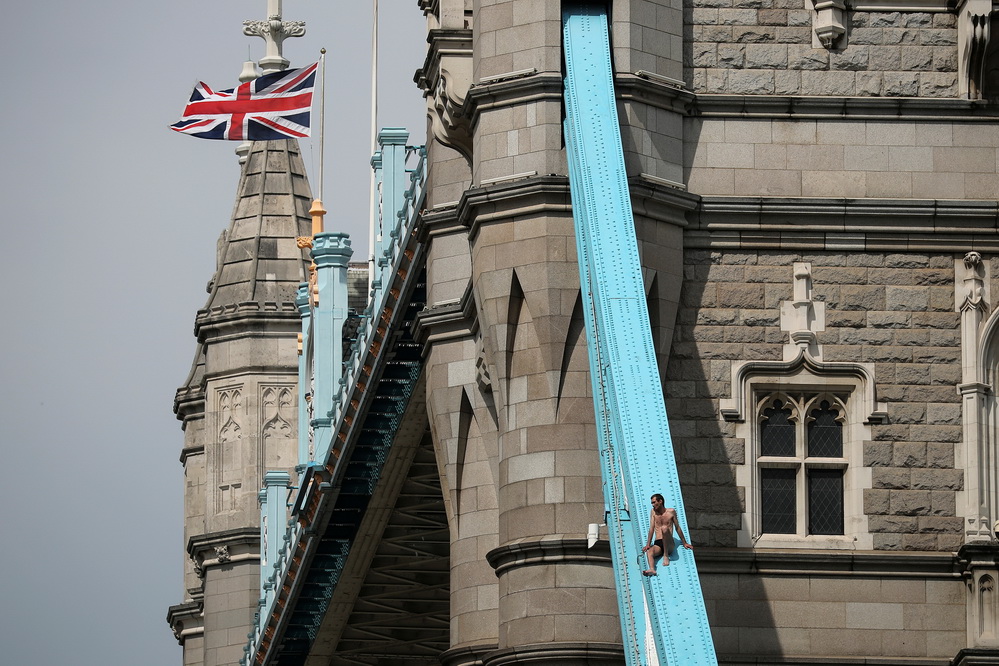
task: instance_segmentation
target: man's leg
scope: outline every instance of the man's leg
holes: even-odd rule
[[[663,566],[669,566],[670,560],[670,556],[673,551],[673,542],[672,538],[669,538],[666,545],[667,551],[663,558]]]
[[[655,564],[655,559],[661,556],[663,551],[659,544],[661,543],[657,540],[650,549],[646,552],[649,568],[643,571],[643,575],[650,576],[657,576]]]

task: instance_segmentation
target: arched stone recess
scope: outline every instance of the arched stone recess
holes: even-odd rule
[[[585,323],[581,293],[577,293],[564,342],[557,397],[556,414],[557,422],[581,422],[581,413],[588,411],[592,420],[592,392],[589,373],[589,362],[585,331]]]
[[[512,270],[507,308],[505,344],[504,354],[505,360],[505,375],[508,396],[512,394],[513,388],[511,384],[514,377],[526,374],[525,370],[532,362],[536,364],[538,359],[531,359],[525,358],[530,350],[537,350],[537,337],[533,327],[533,322],[522,286],[515,270]],[[514,365],[515,355],[518,363]],[[508,401],[513,401],[508,397]]]
[[[294,467],[296,462],[295,454],[297,449],[297,428],[294,424],[296,415],[297,405],[296,395],[293,385],[277,385],[261,385],[260,407],[261,411],[260,420],[263,424],[261,431],[260,470],[286,470]]]
[[[864,443],[871,440],[871,424],[887,422],[887,407],[876,400],[873,363],[821,362],[800,346],[797,355],[786,361],[750,361],[733,363],[731,399],[721,401],[721,415],[736,424],[736,436],[745,441],[744,463],[735,465],[736,483],[745,490],[745,505],[737,538],[739,547],[862,550],[874,548],[864,507],[864,490],[872,487],[872,470],[864,465]],[[836,432],[835,451],[820,450],[817,424]],[[774,450],[773,439],[775,430],[784,433],[777,438],[785,443]],[[818,510],[820,505],[835,505],[827,512]]]
[[[985,543],[972,543],[964,546],[961,550],[959,556],[967,583],[967,638],[969,647],[994,649],[999,647],[999,596],[996,589],[996,582],[999,577],[999,557],[993,545]]]
[[[457,510],[455,538],[458,539],[490,533],[494,534],[496,530],[496,512],[497,506],[496,491],[498,476],[497,463],[496,428],[480,398],[474,408],[467,386],[462,392],[455,457],[454,486],[454,504]]]
[[[504,359],[506,393],[504,402],[506,406],[506,427],[510,429],[556,421],[563,363],[572,316],[554,313],[552,302],[556,298],[560,304],[565,295],[563,291],[551,288],[549,275],[532,275],[526,289],[521,279],[521,271],[528,272],[537,267],[512,268],[506,312],[506,323],[502,338],[505,344],[500,357]],[[520,406],[530,411],[530,415],[522,414],[519,421]]]
[[[497,638],[499,594],[497,577],[484,555],[498,546],[497,453],[497,433],[488,411],[474,388],[467,386],[462,390],[457,426],[458,430],[453,467],[455,519],[452,523],[451,568],[451,648],[460,648],[481,645],[495,646]]]
[[[986,640],[995,640],[995,635],[996,598],[995,581],[990,575],[983,575],[977,582],[978,593],[979,637]]]

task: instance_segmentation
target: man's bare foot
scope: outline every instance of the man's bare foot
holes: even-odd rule
[[[647,569],[642,572],[644,576],[649,576],[649,577],[658,575],[656,571],[651,569]]]

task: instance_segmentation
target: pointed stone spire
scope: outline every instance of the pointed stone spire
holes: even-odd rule
[[[309,235],[311,194],[297,141],[254,142],[242,168],[232,220],[217,242],[217,268],[209,286],[208,303],[197,313],[195,326],[198,345],[190,374],[176,396],[174,410],[184,423],[185,525],[186,560],[183,602],[171,608],[169,619],[185,651],[185,662],[219,666],[237,663],[251,625],[259,591],[260,517],[256,498],[266,471],[293,474],[298,457],[298,361],[297,338],[302,322],[295,302],[297,286],[307,278],[308,257],[297,245],[296,238]]]
[[[203,338],[203,329],[217,322],[264,312],[283,315],[296,322],[299,316],[295,303],[295,292],[300,282],[307,280],[308,259],[296,243],[296,236],[309,235],[311,220],[308,213],[311,195],[298,145],[295,141],[280,140],[254,143],[242,171],[231,224],[220,240],[217,269],[210,285],[210,297],[205,307],[198,313],[196,327],[199,339]]]

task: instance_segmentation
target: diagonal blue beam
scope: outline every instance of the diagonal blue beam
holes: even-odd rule
[[[645,579],[640,572],[646,567],[641,551],[649,526],[649,495],[658,492],[665,496],[667,506],[675,507],[685,535],[688,531],[650,326],[616,108],[606,12],[603,3],[566,3],[563,7],[566,118],[565,134],[597,425],[605,493],[626,656],[629,666],[664,663],[674,666],[714,666],[717,662],[692,552],[676,546],[669,566],[659,566],[659,576]],[[646,642],[646,606],[651,624],[655,651]]]

